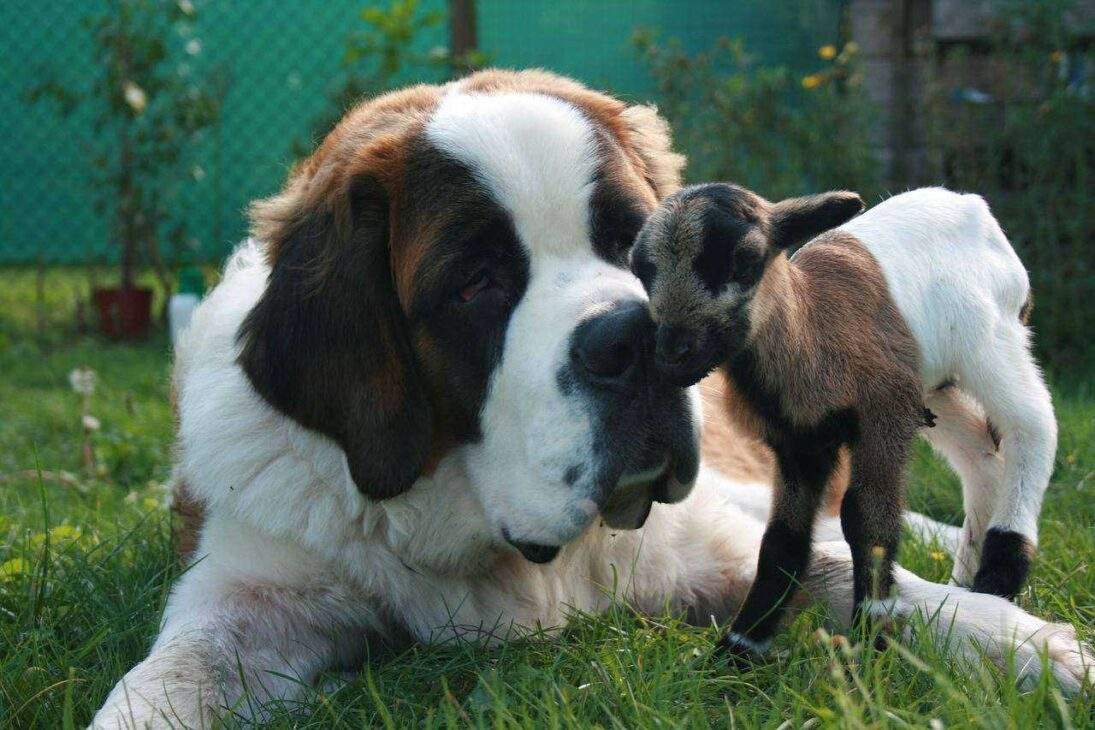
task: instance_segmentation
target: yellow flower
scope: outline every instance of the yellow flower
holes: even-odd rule
[[[946,558],[946,554],[941,551],[933,551],[931,554],[931,558],[936,561],[942,561]]]
[[[835,46],[830,44],[828,44],[819,48],[818,53],[819,57],[824,60],[832,60],[837,54],[837,50]]]
[[[821,85],[822,79],[820,75],[816,74],[811,74],[804,77],[801,82],[803,87],[808,90],[814,89]]]
[[[1050,60],[1055,63],[1058,63],[1064,59],[1064,53],[1060,50],[1054,50],[1050,55]]]
[[[26,560],[22,558],[14,558],[0,564],[0,579],[7,580],[12,579],[28,571],[29,566]]]
[[[146,510],[153,511],[159,509],[161,505],[159,500],[152,497],[145,497],[142,501],[142,505]]]
[[[81,535],[80,529],[70,525],[59,525],[50,529],[50,537],[52,541],[58,542],[66,539],[71,540],[79,539]]]

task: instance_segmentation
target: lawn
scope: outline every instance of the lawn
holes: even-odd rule
[[[169,474],[172,421],[168,401],[169,346],[162,333],[139,345],[113,345],[73,330],[73,301],[86,280],[80,271],[50,270],[40,288],[32,271],[2,269],[0,293],[0,727],[53,727],[84,726],[116,680],[147,652],[171,581],[179,570],[172,556],[164,483]],[[1020,691],[1008,672],[944,659],[937,647],[919,640],[881,652],[837,650],[816,631],[823,619],[820,609],[808,611],[779,639],[777,659],[746,672],[730,672],[708,657],[716,629],[687,627],[673,616],[639,618],[622,607],[600,616],[578,616],[558,639],[531,638],[493,651],[464,645],[419,649],[378,660],[353,678],[333,678],[301,707],[275,707],[270,727],[358,727],[366,725],[602,726],[627,728],[653,726],[798,727],[811,719],[817,726],[922,727],[937,719],[946,726],[1016,727],[1095,727],[1095,692],[1066,702],[1049,681]],[[1095,467],[1095,385],[1090,373],[1052,373],[1061,434],[1056,469],[1043,514],[1041,549],[1030,586],[1018,599],[1025,608],[1047,618],[1074,623],[1088,642],[1095,638]],[[956,480],[922,443],[916,455],[910,499],[913,507],[941,520],[957,521],[961,500]],[[81,399],[69,385],[69,373],[76,367],[91,367],[99,378],[89,409],[101,426],[91,436],[96,465],[84,468]],[[901,562],[927,578],[945,579],[950,561],[938,549],[907,539]]]

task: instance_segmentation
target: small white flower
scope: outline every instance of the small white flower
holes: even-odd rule
[[[69,373],[69,382],[72,390],[81,395],[88,396],[93,395],[97,382],[97,376],[95,372],[89,368],[76,368]]]
[[[428,56],[431,61],[442,61],[448,58],[449,54],[449,48],[439,45],[431,48],[428,53]]]
[[[203,168],[199,165],[194,165],[191,171],[192,176],[195,181],[199,181],[203,180],[206,174]]]
[[[135,83],[127,80],[124,84],[123,90],[124,98],[127,104],[138,114],[142,113],[147,106],[148,100],[146,92],[139,86]]]
[[[94,416],[86,413],[82,418],[82,423],[85,431],[96,431],[100,429],[101,425],[99,420]]]
[[[200,39],[192,38],[186,43],[185,50],[190,55],[195,56],[201,53],[203,47]]]
[[[132,504],[136,503],[138,498],[138,494],[136,490],[133,490],[128,493],[124,499],[124,503]]]
[[[187,16],[192,16],[196,13],[195,8],[191,0],[178,0],[177,5],[180,11]]]

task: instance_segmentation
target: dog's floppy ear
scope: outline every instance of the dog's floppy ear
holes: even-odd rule
[[[646,105],[634,105],[625,109],[621,115],[629,134],[629,142],[643,164],[642,174],[654,190],[656,196],[659,200],[677,191],[681,186],[681,173],[686,161],[684,156],[672,150],[671,131],[668,122],[660,115],[655,107]]]
[[[857,193],[845,191],[835,191],[816,195],[788,199],[772,205],[770,220],[771,231],[770,237],[773,244],[781,248],[796,246],[827,230],[841,225],[865,209],[864,202]]]
[[[352,478],[362,492],[373,499],[389,498],[410,488],[431,452],[433,411],[420,376],[393,284],[389,260],[389,200],[382,185],[364,175],[332,185],[326,193],[315,193],[313,182],[301,175],[280,195],[252,206],[254,229],[270,248],[272,269],[264,292],[239,329],[239,362],[256,391],[276,409],[310,429],[329,436],[344,449]]]

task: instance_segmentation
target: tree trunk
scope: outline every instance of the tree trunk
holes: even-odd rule
[[[450,20],[450,45],[454,68],[458,74],[468,73],[474,66],[469,57],[477,48],[477,30],[475,0],[449,0]]]
[[[136,194],[133,168],[135,164],[134,158],[130,114],[123,108],[118,125],[119,171],[116,234],[120,240],[115,243],[122,246],[120,261],[121,289],[130,290],[134,286],[137,249],[138,243],[135,217],[137,212],[135,208]],[[127,43],[127,29],[121,27],[126,21],[124,8],[119,4],[115,6],[119,21],[118,39],[114,49],[118,83],[125,84],[129,79],[130,58]]]

